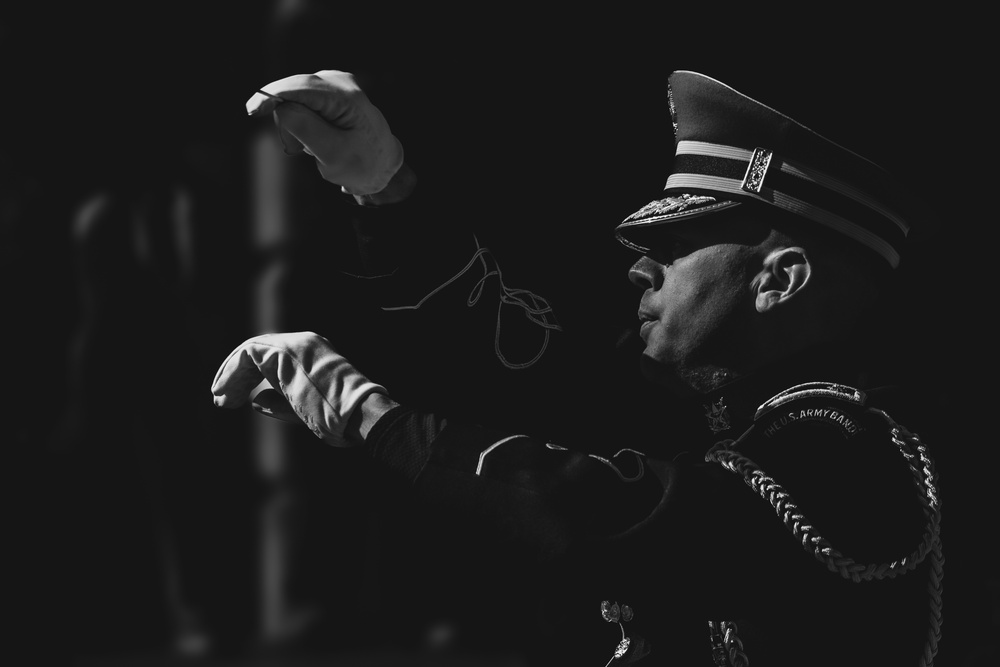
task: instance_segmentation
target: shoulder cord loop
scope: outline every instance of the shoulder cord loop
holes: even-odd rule
[[[606,664],[605,667],[609,667],[614,660],[622,658],[630,647],[631,639],[626,636],[623,624],[619,622],[618,624],[622,632],[622,638],[617,646],[613,655]]]
[[[941,545],[940,528],[941,514],[935,467],[926,447],[919,437],[898,424],[882,410],[873,410],[889,422],[891,429],[891,439],[907,462],[919,493],[919,500],[927,523],[922,541],[915,551],[900,560],[879,564],[861,564],[840,553],[823,537],[803,514],[789,494],[754,462],[733,449],[734,440],[719,441],[706,455],[705,460],[718,463],[731,472],[741,475],[746,483],[763,498],[769,501],[784,524],[801,543],[804,549],[834,572],[855,582],[893,578],[913,570],[930,554],[929,589],[929,629],[919,667],[932,667],[941,635],[942,615],[942,584],[944,559]],[[739,667],[748,663],[738,638],[731,637],[729,641],[723,641],[732,665]],[[724,631],[726,624],[716,625],[710,624],[714,644],[719,640],[725,640]],[[736,627],[729,623],[733,636]]]
[[[528,290],[515,288],[508,288],[504,282],[499,264],[487,247],[480,246],[478,238],[473,236],[477,249],[465,267],[453,276],[427,294],[414,305],[389,307],[383,307],[382,311],[417,310],[429,299],[468,272],[478,259],[484,273],[474,286],[467,300],[467,307],[474,307],[482,295],[486,280],[492,276],[497,276],[501,293],[497,311],[497,322],[494,342],[495,354],[505,367],[515,370],[524,369],[533,365],[542,357],[549,343],[551,331],[561,331],[562,327],[549,319],[554,319],[553,309],[545,298]],[[520,307],[530,321],[544,329],[544,337],[539,350],[533,358],[525,362],[509,362],[500,350],[501,315],[505,304]]]

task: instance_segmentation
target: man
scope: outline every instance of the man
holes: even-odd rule
[[[619,240],[641,253],[628,278],[643,291],[638,307],[642,375],[675,398],[668,409],[660,392],[643,408],[653,414],[601,414],[615,388],[594,381],[591,404],[579,406],[583,420],[650,418],[673,444],[620,442],[604,457],[593,443],[557,443],[457,422],[398,404],[386,388],[366,377],[323,337],[310,333],[270,334],[247,339],[221,365],[212,387],[217,406],[245,406],[261,380],[282,392],[299,420],[331,445],[363,447],[385,467],[412,482],[414,494],[456,527],[486,536],[503,552],[517,605],[501,599],[495,604],[522,609],[526,650],[543,664],[600,664],[600,660],[660,664],[831,664],[932,664],[941,630],[941,558],[936,474],[926,445],[894,419],[896,405],[878,391],[861,391],[844,343],[876,302],[876,295],[897,265],[909,230],[919,221],[908,194],[877,166],[728,86],[696,72],[675,72],[668,82],[676,152],[664,193],[617,226]],[[385,120],[347,73],[322,72],[275,81],[248,103],[249,111],[272,110],[286,146],[312,154],[323,176],[367,207],[399,203],[416,191],[416,180]],[[283,409],[262,396],[254,398],[263,411]]]

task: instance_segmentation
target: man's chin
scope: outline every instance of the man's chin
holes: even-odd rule
[[[663,388],[673,395],[684,398],[702,396],[739,377],[728,369],[710,364],[690,367],[664,363],[644,353],[640,357],[640,373],[647,380]]]

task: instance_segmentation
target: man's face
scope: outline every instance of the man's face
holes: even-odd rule
[[[706,391],[731,377],[731,371],[743,364],[754,338],[754,314],[753,278],[761,268],[760,229],[757,225],[735,221],[692,220],[670,224],[663,229],[664,234],[629,271],[629,279],[644,290],[639,304],[640,336],[646,345],[642,365],[644,374],[651,380],[673,387]]]

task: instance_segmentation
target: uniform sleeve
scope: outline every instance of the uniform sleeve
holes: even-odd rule
[[[504,569],[537,570],[530,586],[545,600],[553,622],[574,642],[584,644],[604,630],[595,610],[602,599],[627,603],[637,611],[629,630],[670,650],[705,631],[705,620],[737,619],[756,656],[777,665],[767,656],[798,655],[815,648],[812,637],[847,626],[859,638],[894,637],[883,645],[918,647],[928,613],[925,573],[858,584],[830,570],[776,513],[777,508],[738,473],[700,458],[659,460],[625,447],[607,458],[517,433],[507,433],[454,423],[408,408],[394,408],[377,423],[369,435],[372,456],[410,481],[421,508],[447,518],[461,537],[469,525],[489,534],[513,559],[503,561]],[[913,503],[914,485],[879,420],[833,405],[795,402],[767,415],[740,445],[791,492],[799,507],[839,547],[864,559],[905,555],[916,539],[906,526]],[[900,509],[894,497],[901,494],[911,502]],[[878,502],[888,492],[893,502]],[[893,537],[908,536],[901,546]],[[695,639],[696,650],[708,650]]]
[[[679,563],[705,565],[724,552],[721,539],[702,529],[735,497],[744,502],[749,497],[741,481],[719,468],[699,462],[654,460],[629,447],[606,457],[518,434],[454,423],[419,411],[398,406],[377,422],[368,439],[373,457],[412,483],[416,496],[432,510],[449,512],[457,522],[471,522],[492,532],[498,541],[517,544],[532,561],[549,561],[600,545],[613,545],[626,551],[646,549],[655,541],[655,552]],[[751,503],[741,502],[726,510],[730,516]]]

